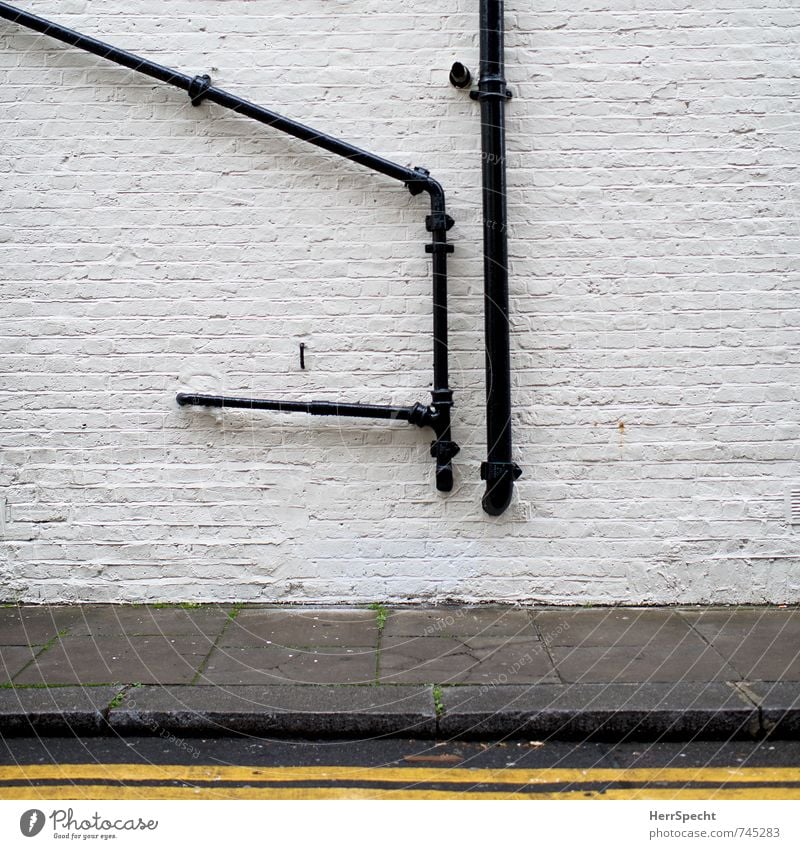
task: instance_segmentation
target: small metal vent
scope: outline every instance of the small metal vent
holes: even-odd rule
[[[793,485],[790,489],[787,495],[786,504],[788,523],[795,525],[800,525],[800,485]]]

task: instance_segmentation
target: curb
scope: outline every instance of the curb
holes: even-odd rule
[[[800,691],[795,683],[760,683],[750,684],[719,683],[542,685],[485,687],[449,686],[438,689],[435,700],[432,686],[237,686],[233,687],[191,686],[112,686],[3,689],[0,693],[0,724],[3,736],[262,736],[320,738],[361,738],[379,736],[488,740],[502,738],[535,740],[670,741],[779,738],[800,739]],[[435,701],[445,708],[437,716]]]

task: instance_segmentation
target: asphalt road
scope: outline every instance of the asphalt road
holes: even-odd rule
[[[580,744],[535,741],[483,743],[454,741],[438,743],[399,739],[294,741],[238,738],[21,738],[0,740],[0,798],[83,799],[143,799],[449,798],[764,799],[800,799],[800,743],[787,741],[735,742]]]

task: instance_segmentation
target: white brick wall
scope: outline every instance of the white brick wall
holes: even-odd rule
[[[139,0],[19,0],[28,9],[190,73],[210,72],[217,84],[403,163],[428,166],[446,188],[454,218],[450,306],[458,484],[449,497],[434,491],[428,433],[407,426],[260,413],[178,410],[173,397],[180,390],[402,403],[428,399],[431,303],[423,198],[411,198],[401,186],[207,104],[194,110],[182,93],[0,21],[0,234],[4,303],[0,340],[4,522],[0,596],[13,600],[541,600],[555,603],[798,601],[800,553],[783,505],[787,489],[799,480],[798,84],[800,10],[794,0],[508,0],[508,159],[516,453],[524,473],[513,508],[498,520],[482,514],[478,466],[484,456],[479,139],[478,107],[446,82],[455,58],[477,70],[477,2],[406,0]],[[307,371],[299,370],[298,342],[307,344]]]

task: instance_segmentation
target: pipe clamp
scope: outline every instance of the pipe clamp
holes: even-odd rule
[[[200,105],[204,99],[208,91],[211,87],[212,81],[208,74],[194,76],[190,83],[187,92],[191,100],[192,106],[196,107]]]

